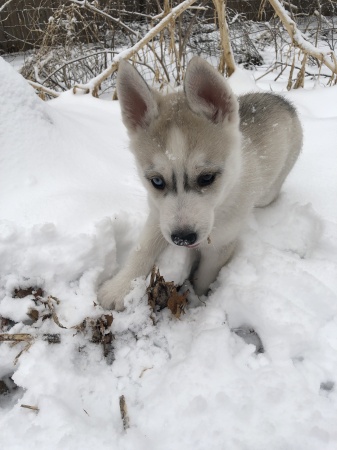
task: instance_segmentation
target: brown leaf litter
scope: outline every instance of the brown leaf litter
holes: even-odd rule
[[[151,273],[150,283],[147,289],[148,302],[154,314],[155,313],[167,307],[178,320],[182,314],[185,313],[185,308],[188,302],[187,298],[189,291],[183,293],[179,293],[179,287],[175,286],[174,282],[167,282],[162,275],[160,275],[159,269],[154,266]]]

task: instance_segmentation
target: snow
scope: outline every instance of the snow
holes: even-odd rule
[[[192,296],[194,305],[177,321],[167,309],[158,314],[156,326],[152,322],[145,295],[146,281],[138,278],[126,300],[126,311],[113,313],[114,361],[109,366],[100,346],[90,341],[90,333],[78,332],[73,328],[87,317],[98,318],[105,312],[94,304],[98,283],[115,273],[136,242],[147,213],[146,196],[137,175],[121,120],[118,102],[105,101],[69,92],[50,102],[43,102],[14,69],[0,58],[0,149],[1,154],[0,207],[0,315],[16,322],[9,333],[31,333],[37,336],[32,346],[13,363],[24,345],[0,344],[0,379],[8,380],[11,375],[18,388],[0,397],[0,448],[5,450],[28,449],[80,449],[102,448],[167,450],[171,449],[290,450],[333,450],[337,448],[337,262],[336,143],[337,115],[337,87],[308,89],[284,93],[298,108],[306,136],[303,151],[278,200],[268,208],[257,210],[252,215],[233,260],[222,269],[209,297],[202,303]],[[62,329],[51,319],[30,323],[27,310],[35,305],[32,295],[22,299],[12,298],[14,289],[40,285],[47,294],[61,300],[55,307]],[[186,275],[186,252],[172,247],[160,258],[161,272],[169,279],[182,283]],[[256,85],[248,72],[237,71],[231,82],[235,91],[268,90],[271,78],[263,78]],[[131,427],[124,431],[119,408],[120,395],[125,395]],[[232,332],[235,328],[253,329],[261,339],[264,352],[256,352],[253,335]],[[59,333],[61,344],[50,344],[41,338],[44,333]],[[23,408],[22,404],[39,407],[39,412]],[[283,90],[281,77],[277,90]]]

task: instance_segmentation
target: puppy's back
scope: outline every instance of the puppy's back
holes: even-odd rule
[[[256,182],[262,195],[255,204],[259,206],[267,205],[276,197],[286,177],[298,158],[302,145],[302,128],[296,111],[292,104],[279,95],[268,93],[251,93],[239,97],[240,130],[243,136],[243,154],[246,161],[246,166],[256,173]]]

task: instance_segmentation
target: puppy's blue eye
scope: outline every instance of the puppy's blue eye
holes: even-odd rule
[[[198,177],[197,182],[200,187],[202,187],[210,185],[214,182],[215,178],[215,174],[203,174]]]
[[[151,182],[154,187],[161,190],[165,188],[165,181],[160,177],[153,177],[152,179],[151,177]]]

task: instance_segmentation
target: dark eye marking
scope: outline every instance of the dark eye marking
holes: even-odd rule
[[[154,188],[158,189],[159,190],[163,190],[165,188],[166,184],[163,178],[159,176],[154,176],[156,177],[152,177],[150,180]]]
[[[215,180],[216,176],[216,174],[214,173],[204,173],[206,174],[202,174],[197,178],[197,182],[198,186],[203,187],[211,185]]]
[[[173,171],[172,176],[172,189],[173,193],[177,193],[177,180],[176,175]]]

